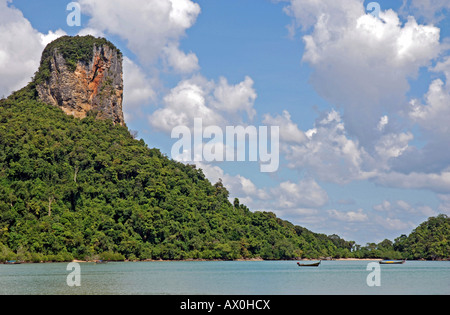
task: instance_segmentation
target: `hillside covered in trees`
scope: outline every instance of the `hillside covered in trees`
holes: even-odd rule
[[[408,235],[402,235],[396,238],[393,242],[387,239],[377,244],[373,243],[368,243],[364,248],[356,244],[352,252],[352,257],[359,258],[375,258],[421,260],[450,260],[450,218],[443,213],[435,217],[431,217],[416,228]]]
[[[213,184],[207,180],[201,170],[169,159],[157,149],[151,149],[141,140],[134,139],[126,127],[114,125],[108,120],[96,120],[93,115],[81,120],[65,114],[59,109],[36,100],[32,84],[0,102],[0,260],[15,259],[34,261],[84,259],[89,256],[110,259],[230,259],[247,258],[280,259],[334,257],[431,259],[449,259],[450,219],[444,215],[432,218],[420,225],[408,236],[403,235],[392,242],[388,240],[362,247],[334,235],[329,236],[318,234],[280,219],[270,212],[253,212],[236,200],[233,204],[229,202],[229,193],[221,182]]]
[[[450,228],[449,217],[442,215],[428,220],[407,236],[401,236],[393,243],[387,240],[379,244],[368,244],[364,248],[334,235],[318,234],[279,218],[270,212],[251,211],[236,199],[231,204],[229,193],[220,181],[214,184],[209,181],[200,169],[171,160],[155,148],[151,148],[142,140],[135,139],[126,127],[107,120],[96,119],[97,113],[92,112],[82,119],[65,114],[60,108],[41,102],[36,91],[36,82],[32,81],[29,85],[0,101],[0,261],[16,259],[26,261],[69,261],[75,259],[135,260],[156,259],[246,259],[250,258],[279,259],[334,257],[379,257],[419,259],[448,259],[450,255],[449,242]],[[49,77],[38,72],[36,76],[40,82]]]
[[[134,139],[126,127],[114,124],[109,120],[97,120],[94,113],[81,120],[67,115],[60,109],[38,101],[32,82],[26,87],[0,102],[0,260],[13,259],[35,261],[84,259],[89,256],[110,259],[230,259],[260,257],[264,259],[289,259],[300,257],[332,256],[349,254],[353,243],[315,233],[280,219],[270,212],[253,212],[237,201],[233,205],[229,201],[229,193],[221,182],[211,184],[200,169],[168,159],[157,149],[151,149],[141,140]]]

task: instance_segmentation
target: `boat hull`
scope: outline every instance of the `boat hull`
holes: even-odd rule
[[[379,261],[379,264],[401,264],[405,263],[405,260],[399,261],[387,260],[383,260],[385,261]]]
[[[306,264],[302,264],[298,262],[297,263],[298,266],[301,267],[318,267],[320,265],[320,261],[316,263]]]

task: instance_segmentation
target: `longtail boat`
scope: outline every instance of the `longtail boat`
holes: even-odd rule
[[[406,259],[404,260],[385,260],[379,261],[379,264],[401,264],[405,263]]]
[[[297,262],[297,265],[301,267],[318,267],[320,265],[321,261],[314,263],[301,263]]]

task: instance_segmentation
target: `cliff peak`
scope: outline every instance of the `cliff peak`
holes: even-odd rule
[[[35,75],[34,80],[38,97],[44,102],[61,108],[65,113],[84,119],[89,111],[95,111],[98,119],[110,119],[115,123],[125,125],[122,109],[123,93],[122,53],[110,42],[103,38],[97,38],[89,36],[64,36],[59,38],[47,45],[42,54],[39,70]]]

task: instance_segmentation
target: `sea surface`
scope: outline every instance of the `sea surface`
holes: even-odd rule
[[[319,267],[298,267],[295,261],[188,261],[158,262],[110,262],[105,264],[79,263],[79,274],[75,274],[76,269],[68,268],[68,263],[59,263],[0,265],[0,295],[7,295],[137,295],[141,294],[150,295],[313,295],[320,294],[333,295],[337,294],[352,295],[450,295],[450,261],[409,261],[400,265],[378,265],[379,269],[367,268],[370,261],[322,261]],[[69,286],[77,281],[78,286]]]

